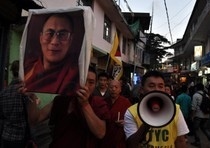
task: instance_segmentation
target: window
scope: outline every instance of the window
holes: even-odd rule
[[[111,22],[107,16],[105,16],[104,19],[104,28],[103,37],[106,41],[110,43],[111,41]]]

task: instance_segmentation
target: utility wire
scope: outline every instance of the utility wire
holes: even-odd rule
[[[134,14],[129,5],[127,1],[128,0],[124,0],[124,2],[125,2],[128,9],[131,13],[131,14],[134,18]]]
[[[152,28],[153,22],[154,10],[154,0],[153,0],[152,5],[152,14],[150,24],[150,33],[152,33]]]
[[[178,11],[175,15],[171,17],[171,21],[173,19],[186,8],[192,1],[193,0],[190,0],[183,8]]]
[[[122,0],[115,0],[115,2],[120,8],[120,10],[121,8],[123,12],[126,12],[126,9],[125,9],[123,4],[120,2]]]
[[[119,5],[122,10],[125,11],[126,11],[126,10],[122,4]]]
[[[175,25],[172,29],[173,30],[184,21],[185,21],[187,17],[191,14],[191,12],[187,14],[180,22]]]
[[[166,11],[167,18],[169,30],[171,39],[171,43],[173,43],[173,40],[170,26],[169,17],[166,3],[166,0],[164,0],[165,7]]]
[[[193,0],[190,0],[183,8],[178,11],[175,15],[170,18],[170,22],[172,22],[173,19],[174,21],[174,18],[184,10],[192,1]],[[164,22],[164,23],[155,28],[156,29],[160,28],[164,26],[164,24],[168,23],[166,22]]]
[[[191,12],[189,13],[178,23],[172,28],[172,31],[177,27],[184,21],[186,21],[187,17],[191,14]],[[165,35],[169,34],[169,32],[165,34]]]

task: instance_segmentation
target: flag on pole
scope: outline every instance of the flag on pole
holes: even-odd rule
[[[121,52],[119,46],[119,41],[117,33],[115,35],[113,44],[112,49],[110,52],[109,60],[108,62],[107,71],[112,75],[114,79],[119,80],[121,77],[123,73],[123,69],[121,56]]]

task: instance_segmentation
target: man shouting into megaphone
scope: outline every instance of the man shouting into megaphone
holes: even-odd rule
[[[140,102],[128,108],[125,114],[124,119],[124,129],[126,136],[127,140],[127,148],[138,148],[144,146],[150,148],[158,147],[173,148],[181,148],[179,147],[186,148],[187,146],[185,136],[189,131],[189,130],[178,105],[175,105],[171,98],[165,93],[165,84],[163,74],[157,71],[149,71],[142,77],[141,84],[141,91],[145,95]],[[170,113],[170,120],[166,119]],[[156,103],[160,101],[162,103]]]

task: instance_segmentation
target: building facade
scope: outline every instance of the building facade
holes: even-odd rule
[[[0,3],[0,20],[1,18],[0,25],[0,72],[1,70],[0,77],[0,91],[6,84],[7,86],[8,81],[7,80],[9,79],[8,66],[10,63],[10,57],[11,55],[13,59],[13,55],[15,55],[15,53],[10,53],[10,50],[12,46],[13,46],[15,49],[14,44],[10,44],[12,39],[13,40],[16,41],[17,37],[16,39],[18,33],[13,34],[11,31],[11,26],[12,28],[16,25],[13,24],[20,24],[21,22],[21,12],[22,10],[35,9],[39,9],[43,7],[39,5],[38,4],[31,0],[1,0]],[[18,29],[20,27],[17,27],[17,32],[19,32]],[[17,40],[18,44],[20,44],[19,43]],[[16,46],[19,47],[18,45]]]
[[[173,74],[175,78],[176,78],[178,83],[185,83],[189,84],[192,82],[196,83],[201,82],[205,85],[207,85],[210,80],[210,35],[210,27],[209,29],[210,22],[209,17],[210,19],[210,0],[197,0],[190,18],[186,29],[182,39],[178,40],[177,41],[176,43],[171,46],[174,50],[175,51],[175,55],[172,59],[174,60],[170,63],[172,64],[174,69]]]
[[[93,35],[93,43],[92,41],[93,48],[93,52],[91,60],[91,64],[95,66],[98,71],[106,71],[107,62],[109,59],[109,54],[112,48],[115,33],[118,32],[119,42],[119,46],[121,51],[124,73],[125,76],[131,79],[133,74],[136,73],[136,75],[141,75],[144,73],[144,69],[142,66],[143,52],[145,47],[146,41],[144,34],[144,30],[148,30],[149,26],[150,18],[149,13],[142,15],[139,13],[134,13],[135,17],[135,21],[129,22],[129,18],[130,19],[134,17],[129,13],[124,14],[114,0],[109,0],[60,0],[58,4],[58,0],[42,0],[36,3],[44,8],[62,8],[78,6],[90,6],[94,14],[96,21],[95,27]],[[6,59],[1,58],[1,62],[2,69],[6,67],[6,69],[11,62],[16,59],[19,59],[19,45],[21,40],[21,36],[24,29],[24,25],[26,22],[27,16],[27,12],[23,11],[21,19],[19,19],[18,23],[11,23],[8,28],[8,32],[6,34],[8,35],[7,46],[7,50],[1,53],[1,56],[7,55]],[[141,20],[142,24],[138,24],[137,30],[132,30],[131,24],[135,24],[137,20]],[[5,73],[3,77],[4,77],[4,81],[9,82],[10,78],[9,74]],[[1,47],[2,49],[5,47]]]

